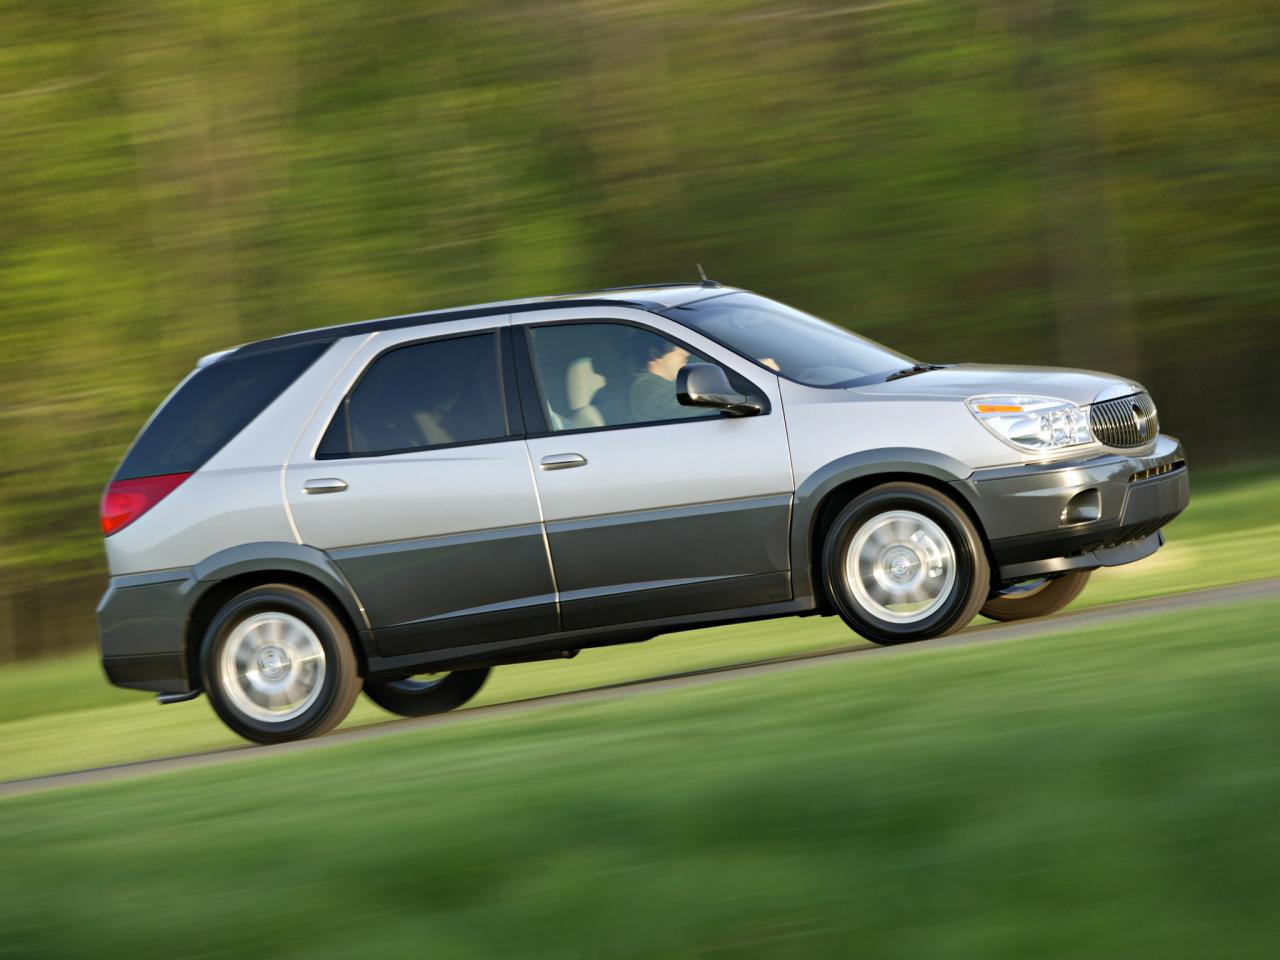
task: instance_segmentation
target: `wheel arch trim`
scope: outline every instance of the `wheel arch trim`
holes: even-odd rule
[[[373,634],[367,614],[354,589],[333,560],[325,552],[314,547],[292,543],[267,541],[238,545],[210,556],[192,568],[190,579],[191,609],[185,646],[188,658],[199,646],[200,638],[190,635],[198,626],[196,612],[204,601],[223,583],[256,575],[267,577],[274,574],[292,575],[318,584],[340,605],[342,614],[356,633],[355,639],[362,663],[373,654]]]
[[[975,515],[965,482],[974,471],[969,466],[947,455],[921,448],[895,447],[866,450],[836,459],[813,471],[797,486],[794,499],[791,532],[793,594],[797,599],[806,598],[816,606],[822,601],[810,559],[813,554],[816,525],[831,495],[848,484],[872,478],[899,479],[928,479],[964,501],[972,520]],[[974,520],[980,535],[985,539],[981,524]]]
[[[310,546],[286,542],[271,542],[267,541],[238,545],[219,552],[196,564],[192,571],[194,580],[203,583],[219,582],[247,574],[279,571],[299,574],[318,581],[333,593],[357,628],[368,630],[371,626],[363,606],[351,585],[337,565],[325,552]]]

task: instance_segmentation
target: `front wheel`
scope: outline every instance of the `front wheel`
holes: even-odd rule
[[[996,621],[1006,622],[1045,616],[1058,612],[1078,597],[1088,582],[1091,571],[1075,571],[1052,578],[1015,584],[1005,590],[991,596],[982,607],[980,615]]]
[[[950,498],[929,487],[904,481],[877,486],[854,499],[838,514],[826,537],[823,554],[823,572],[827,591],[843,620],[860,635],[879,644],[897,644],[941,636],[963,628],[974,618],[989,593],[989,566],[981,537],[971,520]]]
[[[474,697],[487,679],[489,668],[479,668],[385,682],[366,681],[364,691],[371,700],[390,712],[405,717],[420,717],[449,711],[461,706]]]

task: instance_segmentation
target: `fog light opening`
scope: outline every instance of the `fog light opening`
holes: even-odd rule
[[[1091,488],[1074,495],[1065,505],[1060,516],[1061,525],[1070,525],[1089,522],[1099,519],[1101,515],[1101,498],[1100,493],[1097,489]]]

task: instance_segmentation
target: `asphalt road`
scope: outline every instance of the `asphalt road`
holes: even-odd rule
[[[340,731],[322,738],[271,746],[247,746],[75,771],[0,783],[0,799],[58,788],[124,780],[176,770],[255,760],[391,736],[438,725],[464,723],[477,718],[524,713],[571,703],[628,697],[870,656],[925,654],[936,649],[998,641],[1009,641],[1123,621],[1153,614],[1206,608],[1280,596],[1280,578],[1114,604],[1020,623],[976,625],[949,637],[894,647],[876,647],[861,643],[846,647],[665,675],[462,710],[458,712],[419,719],[396,720]]]

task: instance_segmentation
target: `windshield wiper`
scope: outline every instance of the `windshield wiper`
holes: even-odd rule
[[[942,365],[926,363],[918,363],[909,368],[897,371],[886,376],[883,382],[887,382],[908,377],[933,370],[942,369]]]

